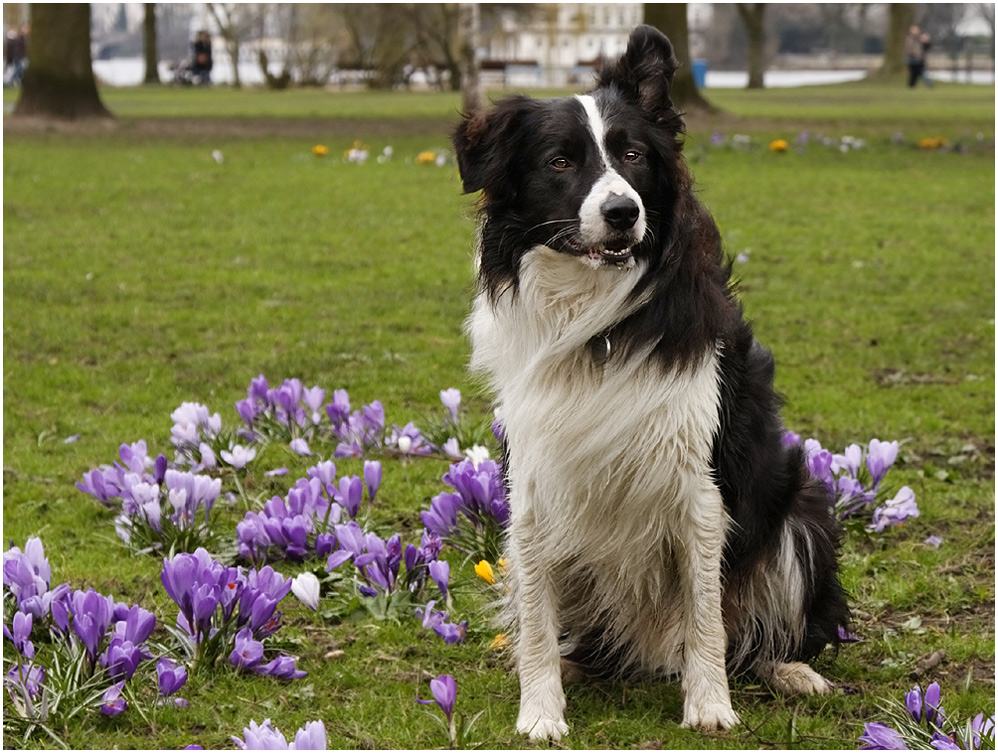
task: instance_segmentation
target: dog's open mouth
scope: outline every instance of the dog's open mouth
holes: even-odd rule
[[[598,265],[626,265],[632,260],[632,246],[623,240],[604,243],[598,246],[587,246],[574,239],[568,243],[568,249],[571,253],[583,257],[591,263]]]

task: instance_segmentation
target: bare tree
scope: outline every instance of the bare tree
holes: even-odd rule
[[[366,70],[370,73],[369,84],[375,88],[388,88],[404,78],[404,68],[412,56],[415,48],[415,38],[407,22],[409,17],[399,12],[404,10],[403,6],[387,4],[355,4],[351,3],[338,6],[353,48],[354,60],[349,60],[348,65]]]
[[[462,78],[464,74],[463,45],[464,44],[462,22],[467,21],[465,4],[441,3],[412,3],[407,6],[415,36],[415,51],[423,65],[431,65],[446,70],[449,75],[450,88],[455,91],[462,90]],[[474,13],[480,12],[475,8]]]
[[[144,50],[145,72],[143,84],[159,84],[160,80],[158,72],[158,53],[156,19],[156,3],[144,3],[144,12],[143,28]]]
[[[674,53],[680,65],[674,76],[673,85],[670,96],[676,106],[680,109],[688,111],[692,109],[711,110],[716,109],[702,95],[696,87],[692,72],[689,47],[688,8],[686,3],[645,3],[643,7],[645,23],[654,26],[667,35],[673,45]]]
[[[241,80],[239,72],[240,46],[242,41],[255,27],[259,26],[260,18],[259,9],[254,4],[231,3],[207,3],[207,7],[222,37],[232,64],[233,72],[233,88],[241,88]]]
[[[30,63],[25,74],[19,99],[13,112],[14,116],[38,116],[69,120],[88,118],[107,118],[111,116],[100,100],[93,72],[90,42],[91,11],[90,4],[61,4],[31,3],[30,8],[31,27],[30,46]]]
[[[763,3],[737,3],[736,8],[745,28],[748,41],[748,72],[749,76],[747,88],[752,89],[759,89],[764,88],[765,54],[765,43],[766,39],[764,23],[764,17],[767,4]]]
[[[889,8],[888,27],[886,36],[884,58],[877,75],[884,77],[898,77],[906,71],[905,53],[905,43],[910,28],[916,21],[918,5],[914,4],[890,3]]]
[[[479,7],[478,3],[460,3],[460,48],[462,101],[463,111],[467,116],[479,111],[483,106],[479,77],[479,67],[476,54],[479,38],[480,18]]]

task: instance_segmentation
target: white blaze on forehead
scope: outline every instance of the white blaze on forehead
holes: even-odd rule
[[[640,242],[645,232],[645,213],[642,201],[636,190],[621,176],[611,166],[605,143],[606,133],[606,125],[594,98],[589,95],[575,95],[585,111],[588,126],[597,147],[604,171],[591,188],[580,209],[580,234],[584,243],[597,247],[603,240],[608,230],[602,212],[602,205],[611,196],[624,196],[633,200],[639,208],[639,216],[633,228],[634,243]]]

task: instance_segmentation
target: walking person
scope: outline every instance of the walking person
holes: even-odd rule
[[[906,63],[909,73],[908,84],[909,88],[914,88],[919,80],[924,75],[925,58],[921,32],[918,26],[913,25],[910,29],[909,34],[905,43],[905,53]]]

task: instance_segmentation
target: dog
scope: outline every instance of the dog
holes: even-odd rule
[[[756,341],[734,295],[716,224],[696,197],[681,150],[684,124],[669,96],[677,63],[669,39],[649,26],[636,27],[621,58],[600,68],[595,89],[586,95],[546,100],[509,96],[482,113],[463,117],[452,138],[465,193],[481,192],[476,246],[477,293],[465,327],[472,345],[471,370],[485,375],[496,397],[496,414],[504,430],[504,464],[511,511],[507,540],[506,615],[521,688],[517,732],[557,742],[567,732],[562,672],[595,676],[682,675],[684,728],[727,729],[739,722],[730,700],[728,674],[750,672],[782,693],[828,693],[829,683],[806,664],[828,644],[836,645],[850,614],[836,571],[840,531],[825,487],[809,475],[801,448],[784,444],[772,354]]]

